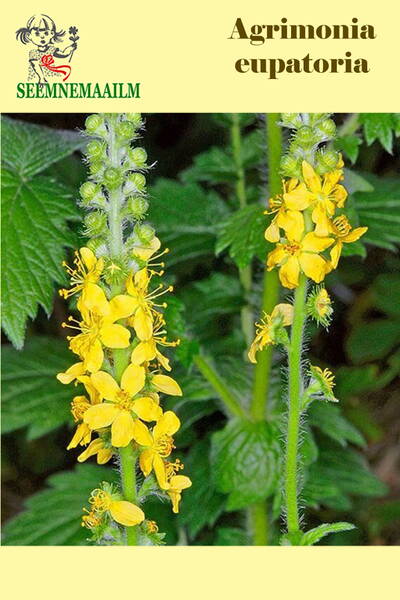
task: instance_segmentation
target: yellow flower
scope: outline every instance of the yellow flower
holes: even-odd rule
[[[83,417],[88,408],[90,408],[91,404],[85,396],[77,396],[73,398],[71,405],[71,412],[73,416],[75,422],[78,423],[83,420]],[[91,438],[91,431],[89,427],[84,423],[80,423],[77,428],[73,437],[70,443],[67,448],[67,450],[74,448],[79,444],[81,445],[85,445],[89,443]]]
[[[96,489],[92,493],[89,501],[92,506],[92,511],[97,517],[105,512],[109,512],[112,518],[118,523],[125,526],[134,526],[140,524],[145,518],[143,511],[137,506],[130,502],[122,500],[117,500],[108,492],[100,489]]]
[[[141,452],[139,462],[142,471],[146,478],[154,469],[160,489],[168,489],[166,464],[163,459],[168,457],[174,448],[172,435],[180,428],[180,422],[177,416],[171,411],[167,411],[159,419],[153,429],[152,434],[152,442],[149,448],[145,449]]]
[[[166,490],[172,502],[172,509],[174,513],[179,513],[179,505],[181,498],[181,494],[184,489],[191,487],[192,483],[189,477],[182,475],[173,475],[169,481],[169,488]]]
[[[293,318],[293,306],[290,304],[277,304],[270,315],[265,313],[260,323],[256,323],[256,335],[247,355],[251,363],[256,363],[255,354],[266,346],[275,343],[274,334],[274,326],[280,322],[282,326],[287,326],[292,324]]]
[[[60,289],[59,294],[66,299],[71,296],[82,291],[82,297],[87,307],[92,310],[102,306],[105,299],[104,293],[100,287],[96,285],[104,268],[104,262],[103,258],[97,259],[93,252],[87,247],[83,247],[79,251],[75,251],[74,268],[69,267],[64,260],[63,265],[66,269],[70,277],[71,288],[69,290],[65,289]]]
[[[161,283],[153,292],[148,293],[148,288],[152,275],[146,268],[144,268],[129,277],[127,281],[126,286],[128,292],[134,301],[133,317],[129,320],[129,324],[133,326],[138,337],[142,341],[147,341],[151,339],[153,332],[153,323],[155,310],[154,307],[158,305],[153,301],[158,297],[167,292],[173,290],[172,285],[165,289]]]
[[[162,345],[168,347],[172,347],[176,346],[180,343],[180,339],[173,342],[167,342],[165,335],[166,332],[163,328],[165,321],[160,313],[156,313],[153,328],[153,332],[152,337],[148,340],[139,342],[132,352],[131,357],[131,362],[134,364],[140,365],[151,360],[156,359],[163,368],[168,371],[171,371],[168,358],[161,354],[156,345]]]
[[[91,456],[97,455],[97,464],[104,464],[108,462],[112,457],[114,453],[113,449],[110,445],[106,444],[104,440],[99,437],[91,442],[89,445],[77,458],[78,462],[83,462],[87,460]]]
[[[162,414],[161,409],[153,398],[147,397],[132,398],[144,387],[145,379],[145,368],[131,364],[125,370],[121,379],[121,388],[107,372],[99,371],[91,376],[93,384],[103,397],[110,402],[96,405],[87,410],[84,416],[84,421],[92,430],[111,426],[111,444],[116,447],[126,447],[133,439],[140,445],[149,446],[152,442],[152,438],[146,426],[140,419],[147,421],[156,421]]]
[[[316,226],[315,231],[316,235],[323,237],[328,236],[330,231],[329,222],[329,218],[333,216],[336,207],[343,208],[347,196],[347,192],[343,186],[338,183],[342,178],[342,171],[338,169],[320,177],[309,163],[302,161],[302,169],[305,185],[301,185],[284,195],[285,205],[289,210],[304,209],[310,207],[312,208],[312,219]]]
[[[129,346],[130,333],[128,329],[121,325],[114,322],[120,319],[125,318],[132,314],[134,303],[128,295],[118,295],[95,312],[87,309],[81,298],[78,302],[78,308],[82,315],[82,322],[70,317],[68,321],[75,324],[62,323],[63,327],[69,327],[82,332],[74,337],[69,336],[70,349],[82,359],[85,371],[95,372],[100,369],[104,359],[103,345],[110,348],[125,348]]]
[[[330,233],[335,236],[335,245],[330,249],[330,254],[333,270],[337,267],[344,243],[351,243],[358,240],[368,229],[368,227],[360,227],[353,230],[345,214],[337,217],[330,222]]]
[[[140,247],[136,246],[134,247],[133,252],[134,256],[136,256],[145,261],[148,261],[153,255],[161,246],[160,240],[155,235],[152,240],[147,244],[143,244]],[[165,250],[164,253],[167,251],[169,250]]]
[[[329,295],[326,289],[321,286],[317,286],[309,295],[307,299],[307,312],[317,323],[321,324],[325,327],[328,327],[333,313],[332,303]]]
[[[317,366],[310,365],[310,373],[312,381],[311,385],[316,389],[317,393],[321,393],[327,400],[338,402],[334,395],[333,390],[335,385],[334,376],[331,371],[327,367],[323,370]]]
[[[305,185],[295,179],[291,179],[286,182],[282,181],[283,190],[283,194],[269,200],[269,210],[265,211],[265,214],[270,214],[277,213],[265,232],[265,237],[267,241],[274,243],[279,242],[280,238],[280,233],[279,229],[281,228],[290,236],[295,235],[298,231],[301,235],[304,230],[304,218],[301,211],[304,207],[300,201],[296,209],[292,208],[288,209],[284,200],[286,195],[294,192],[298,188]],[[291,207],[296,206],[292,200]]]
[[[333,244],[334,240],[330,238],[317,236],[313,231],[305,235],[303,239],[298,235],[287,239],[287,243],[279,243],[274,250],[269,253],[267,261],[267,269],[271,270],[276,266],[280,266],[279,277],[282,285],[290,289],[297,287],[299,280],[299,275],[301,271],[308,277],[318,283],[324,279],[326,272],[326,261],[319,254]]]
[[[158,526],[156,522],[152,520],[146,520],[146,524],[145,522],[147,533],[152,534],[154,534],[158,532]]]
[[[159,391],[168,395],[182,396],[182,391],[178,383],[174,379],[169,376],[164,375],[160,374],[157,374],[152,376],[151,380],[151,384]]]

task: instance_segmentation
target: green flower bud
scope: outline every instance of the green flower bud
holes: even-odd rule
[[[96,161],[101,159],[104,158],[106,150],[106,144],[97,140],[93,140],[88,143],[87,148],[87,155],[90,160],[92,160]]]
[[[108,252],[106,239],[101,237],[97,237],[95,238],[89,239],[86,244],[87,247],[94,252],[98,259],[99,258],[103,256],[106,256]]]
[[[154,238],[155,232],[154,228],[147,224],[143,224],[141,225],[136,225],[134,229],[135,233],[136,233],[140,241],[144,244],[149,244],[152,240]]]
[[[330,117],[330,113],[310,113],[309,118],[310,125],[312,125],[312,126],[316,125],[321,121]]]
[[[134,138],[135,136],[135,128],[133,124],[131,122],[127,121],[121,121],[116,127],[116,132],[119,137],[125,140],[130,140]]]
[[[146,185],[146,180],[145,176],[141,173],[131,173],[128,177],[126,182],[124,186],[124,191],[126,194],[135,193],[144,193]]]
[[[102,116],[98,114],[94,114],[87,117],[85,123],[86,132],[90,135],[94,135],[99,133],[100,131],[102,134],[105,129],[104,124],[104,120]]]
[[[94,197],[98,191],[98,186],[94,183],[90,181],[87,181],[80,186],[80,194],[82,198],[82,200],[86,202],[90,202]]]
[[[286,177],[301,178],[301,159],[297,158],[290,154],[289,154],[282,157],[281,162],[281,170],[282,174]]]
[[[316,158],[316,170],[318,174],[322,175],[330,172],[336,169],[339,161],[339,153],[333,150],[327,150],[326,152],[322,151],[317,153]]]
[[[133,125],[137,131],[142,125],[141,113],[127,113],[126,116],[127,121],[128,121],[133,124]]]
[[[281,120],[283,125],[289,128],[294,128],[296,129],[302,126],[303,124],[301,117],[299,113],[282,113],[281,116]]]
[[[99,160],[95,160],[90,162],[89,168],[91,175],[99,175],[102,171],[104,167],[103,163]]]
[[[118,188],[121,184],[123,179],[121,173],[119,169],[112,167],[108,167],[104,172],[104,184],[111,190]]]
[[[302,147],[312,146],[316,141],[314,132],[312,128],[307,126],[303,126],[297,130],[295,142]]]
[[[89,237],[97,237],[102,235],[106,233],[107,229],[107,217],[105,213],[97,211],[90,213],[86,215],[84,220],[85,228],[85,234]]]
[[[145,197],[140,196],[136,196],[128,198],[127,204],[127,208],[129,212],[136,220],[140,220],[144,218],[148,210],[149,204]]]
[[[132,168],[139,169],[146,167],[147,153],[145,149],[140,147],[135,148],[131,148],[128,152],[128,156],[132,164]]]
[[[336,126],[333,120],[331,119],[325,119],[325,120],[318,124],[318,130],[320,130],[326,138],[332,138],[335,136],[336,130]]]

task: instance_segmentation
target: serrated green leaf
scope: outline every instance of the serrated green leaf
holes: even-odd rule
[[[357,135],[346,135],[348,136],[339,137],[335,142],[335,148],[342,151],[350,160],[353,165],[356,161],[359,153],[359,147],[362,143],[361,138]]]
[[[400,298],[400,275],[397,273],[381,273],[375,280],[372,287],[375,301],[374,302],[376,308],[391,317],[400,317],[400,304],[396,299]]]
[[[190,489],[190,494],[186,494],[184,502],[180,511],[178,520],[182,525],[187,526],[190,537],[195,537],[203,527],[207,526],[212,527],[224,508],[226,497],[218,492],[215,488],[212,481],[210,459],[209,461],[210,446],[208,438],[194,444],[190,450],[185,460],[185,472],[192,475],[192,486]]]
[[[70,136],[43,128],[7,119],[3,122],[2,191],[2,251],[4,259],[2,274],[3,302],[3,327],[8,337],[17,348],[22,348],[27,318],[34,318],[40,304],[48,314],[51,310],[55,283],[62,283],[66,279],[61,267],[61,262],[64,257],[64,247],[75,244],[75,237],[67,225],[68,221],[78,218],[78,211],[69,189],[54,179],[38,173],[82,145],[81,139],[74,134]]]
[[[237,266],[241,269],[249,265],[255,255],[261,260],[265,260],[268,250],[272,246],[264,239],[264,234],[267,224],[263,207],[258,204],[251,204],[239,210],[233,214],[221,225],[216,246],[216,253],[219,254],[228,247],[229,249],[229,254]]]
[[[86,464],[77,466],[74,471],[62,472],[48,478],[47,483],[50,488],[33,495],[25,502],[26,510],[12,519],[3,526],[3,544],[12,546],[39,545],[85,545],[86,538],[90,537],[87,530],[81,527],[82,508],[87,502],[90,492],[99,485],[102,481],[115,482],[118,474],[109,468]]]
[[[314,402],[310,407],[308,412],[310,425],[318,428],[329,437],[336,441],[342,446],[346,446],[348,442],[361,446],[365,446],[365,441],[359,432],[341,413],[340,409],[336,406],[325,402]]]
[[[392,153],[393,136],[393,131],[396,131],[397,125],[397,121],[396,116],[392,113],[360,113],[360,121],[363,126],[363,131],[367,144],[370,145],[377,139],[385,149],[390,153]]]
[[[78,149],[83,150],[86,142],[82,135],[77,132],[64,130],[57,130],[9,118],[3,116],[1,120],[2,130],[2,163],[11,171],[18,175],[21,180],[25,181],[29,180],[63,158],[71,154]]]
[[[78,394],[76,389],[60,384],[56,379],[56,374],[66,369],[72,362],[72,356],[64,342],[56,338],[34,337],[29,339],[23,351],[18,351],[10,346],[2,346],[2,433],[10,432],[23,427],[28,427],[28,439],[34,439],[70,421],[69,409],[72,397]]]
[[[395,244],[400,244],[400,177],[391,177],[379,178],[374,176],[368,175],[368,181],[372,182],[374,190],[366,193],[358,192],[353,195],[354,204],[358,217],[360,225],[368,227],[368,230],[362,238],[363,243],[369,243],[390,250],[396,250]]]
[[[170,245],[172,251],[168,256],[167,265],[170,266],[183,261],[189,261],[208,254],[212,255],[216,237],[218,223],[226,217],[228,209],[216,192],[207,192],[201,186],[194,184],[185,185],[175,181],[160,178],[150,190],[150,200],[149,219],[155,226],[163,245]]]
[[[279,432],[271,424],[266,422],[252,423],[235,419],[227,424],[224,429],[213,434],[212,438],[211,459],[215,484],[218,490],[229,495],[227,503],[227,510],[236,510],[260,501],[273,494],[279,478],[280,464],[280,455]]]
[[[355,527],[353,524],[345,522],[336,522],[338,523],[323,524],[304,533],[301,539],[300,544],[302,546],[312,546],[319,542],[322,538],[332,533],[347,531],[354,529]]]

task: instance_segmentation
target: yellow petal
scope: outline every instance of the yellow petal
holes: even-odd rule
[[[105,294],[103,290],[99,286],[94,283],[89,282],[85,284],[82,295],[82,301],[86,308],[91,311],[104,315],[109,313],[109,304]]]
[[[90,442],[91,431],[86,423],[79,424],[71,441],[67,447],[67,450],[74,448],[79,444],[84,444]]]
[[[145,381],[145,368],[137,365],[130,364],[125,370],[122,376],[121,381],[121,388],[127,392],[131,396],[135,395],[144,387]]]
[[[112,518],[117,522],[125,526],[134,526],[140,524],[145,518],[143,511],[137,506],[127,501],[112,501],[109,508]]]
[[[311,233],[307,233],[302,242],[302,250],[308,252],[319,252],[323,251],[329,247],[334,243],[334,239],[326,237],[320,237],[313,232],[309,232]]]
[[[156,355],[157,359],[162,367],[167,371],[171,371],[170,362],[169,364],[169,359],[163,355],[157,350],[156,351]]]
[[[343,242],[350,243],[358,240],[368,229],[368,227],[358,227],[360,228],[356,228],[348,233],[342,240]]]
[[[161,489],[167,489],[169,486],[167,480],[165,464],[161,457],[155,453],[153,461],[153,466],[156,476],[159,485]]]
[[[170,478],[170,489],[171,489],[175,491],[181,491],[190,487],[191,487],[192,483],[189,477],[182,475],[176,475]]]
[[[94,386],[102,397],[110,401],[115,401],[117,395],[120,390],[119,386],[116,382],[111,375],[103,371],[99,371],[91,375],[91,380]]]
[[[172,436],[180,427],[180,421],[178,417],[171,411],[167,411],[161,416],[153,430],[154,439],[156,440],[160,437],[165,434]]]
[[[293,321],[294,309],[293,305],[284,303],[276,305],[272,312],[271,317],[272,319],[280,314],[283,320],[283,325],[286,326],[291,325]]]
[[[90,399],[90,404],[97,404],[101,401],[103,397],[100,393],[95,387],[90,377],[86,375],[82,375],[77,378],[79,382],[83,383],[88,394]]]
[[[134,421],[130,413],[126,410],[120,410],[118,414],[114,420],[112,424],[111,431],[111,442],[113,446],[118,447],[125,447],[130,443],[134,436]]]
[[[97,260],[95,255],[92,250],[86,247],[82,247],[79,252],[85,266],[87,270],[91,270],[96,264]]]
[[[85,412],[83,420],[93,430],[108,426],[112,423],[119,413],[120,409],[116,405],[112,404],[103,403],[91,407]]]
[[[65,384],[69,384],[79,376],[84,374],[86,369],[83,362],[78,362],[69,367],[65,372],[57,374],[57,378],[61,383]]]
[[[138,415],[138,417],[147,422],[153,421],[157,421],[161,417],[162,413],[162,409],[152,398],[148,397],[139,398],[133,402],[132,407],[133,412]]]
[[[131,357],[131,361],[133,364],[140,365],[144,362],[147,362],[154,359],[156,355],[156,345],[152,339],[141,342],[136,346],[132,352]]]
[[[320,178],[316,173],[311,165],[305,161],[303,161],[302,164],[303,177],[305,182],[307,186],[313,193],[317,193],[321,191],[321,182]]]
[[[330,222],[326,210],[319,202],[315,207],[312,213],[312,221],[316,224],[315,235],[323,237],[329,235],[330,227]]]
[[[128,329],[118,324],[109,324],[101,327],[100,334],[101,340],[106,347],[113,348],[125,348],[129,346],[130,333]]]
[[[121,294],[114,297],[110,302],[110,307],[111,311],[110,318],[113,322],[120,319],[125,318],[133,314],[137,306],[137,301],[131,296]]]
[[[151,382],[154,387],[158,390],[166,394],[173,395],[182,396],[182,391],[180,387],[176,381],[170,377],[165,375],[157,374],[152,378]]]
[[[277,224],[277,220],[274,218],[268,228],[266,229],[265,234],[265,239],[270,242],[273,243],[279,242],[280,238],[280,234],[278,225]]]
[[[84,363],[88,371],[92,373],[97,372],[101,368],[104,358],[104,354],[100,340],[95,340],[89,349],[84,359]]]
[[[148,272],[149,271],[145,268],[142,269],[135,273],[134,278],[134,282],[137,287],[142,290],[146,290],[148,286],[150,280]]]
[[[278,265],[285,259],[287,254],[284,248],[281,244],[278,244],[277,247],[268,254],[267,262],[267,266],[268,270],[271,270],[274,266]]]
[[[134,430],[133,439],[139,444],[143,446],[151,446],[153,440],[151,435],[148,429],[145,424],[138,419],[134,419]]]
[[[330,253],[330,254],[332,269],[336,269],[339,261],[342,249],[342,245],[341,241],[337,241],[335,245],[331,248]]]
[[[257,362],[255,357],[256,353],[258,350],[258,344],[256,344],[256,340],[254,340],[249,349],[248,354],[249,361],[255,364]]]
[[[279,215],[277,221],[279,225],[287,234],[290,239],[300,239],[303,233],[304,229],[304,218],[301,212],[297,211],[289,210]]]
[[[83,451],[77,458],[78,462],[83,462],[93,455],[97,454],[97,452],[103,448],[103,441],[101,438],[97,438],[90,443],[86,450]]]
[[[288,193],[284,193],[283,196],[286,208],[293,211],[300,211],[305,209],[309,206],[312,201],[313,197],[307,189],[305,185],[302,183]]]
[[[113,450],[110,448],[103,448],[105,449],[100,449],[97,454],[97,463],[101,465],[101,464],[105,464],[112,458],[113,454]]]
[[[147,260],[160,248],[161,244],[160,240],[155,236],[152,240],[147,246],[135,247],[133,251],[133,254],[138,256],[144,260],[148,261]]]
[[[155,455],[154,451],[150,449],[146,449],[141,452],[139,460],[140,467],[145,477],[146,477],[151,473],[153,465],[153,458]]]
[[[136,311],[133,319],[133,323],[135,331],[138,337],[141,341],[145,341],[149,340],[152,336],[153,332],[153,321],[150,311],[146,310],[141,307],[139,307]]]
[[[324,279],[326,272],[326,261],[321,257],[317,254],[307,253],[302,253],[299,260],[302,269],[306,276],[310,278],[317,283],[320,283]]]
[[[283,264],[279,272],[279,277],[282,285],[290,289],[292,289],[298,286],[300,269],[298,260],[295,256],[290,256],[285,264]]]

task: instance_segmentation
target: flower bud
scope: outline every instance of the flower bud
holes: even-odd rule
[[[124,193],[128,194],[132,193],[136,193],[140,194],[145,192],[146,183],[146,179],[144,175],[140,173],[131,173],[128,177],[126,182],[124,186]]]
[[[116,132],[119,137],[125,140],[130,140],[134,138],[135,136],[135,128],[133,124],[131,122],[127,121],[121,121],[116,127]]]
[[[104,120],[102,116],[98,114],[94,114],[87,117],[85,123],[86,132],[90,135],[101,135],[105,131]]]
[[[301,178],[301,159],[297,158],[290,154],[289,154],[282,157],[281,162],[281,171],[284,176],[294,178]]]
[[[89,237],[97,237],[105,233],[107,228],[107,217],[105,213],[97,211],[90,213],[86,215],[84,220],[85,228],[85,234]]]
[[[305,146],[310,146],[314,144],[316,140],[315,141],[315,136],[314,132],[312,128],[307,126],[301,126],[303,127],[299,128],[296,134],[296,141],[298,145]]]
[[[152,240],[153,239],[155,234],[155,230],[150,225],[146,224],[141,224],[143,225],[136,225],[134,229],[140,241],[144,244],[149,244]]]
[[[95,161],[100,160],[105,157],[106,147],[105,143],[98,140],[93,140],[88,143],[86,152],[89,159]]]
[[[90,162],[89,168],[91,175],[99,175],[102,171],[104,167],[103,162],[100,160],[96,160]]]
[[[142,125],[141,113],[127,113],[126,116],[127,121],[128,121],[133,124],[133,125],[137,131]]]
[[[330,113],[310,113],[309,116],[309,121],[312,126],[316,125],[321,121],[325,119],[329,119]]]
[[[86,244],[86,245],[97,257],[98,258],[106,256],[108,253],[107,243],[105,239],[101,237],[97,237],[95,238],[89,239]]]
[[[144,218],[147,212],[149,205],[148,201],[143,197],[141,196],[129,197],[127,203],[127,208],[129,212],[134,218],[136,220],[140,220]]]
[[[318,124],[317,128],[322,132],[326,139],[327,138],[332,138],[335,136],[336,130],[336,126],[333,120],[331,119],[325,119],[325,120]]]
[[[128,156],[131,162],[131,168],[137,169],[141,169],[146,167],[147,153],[145,149],[140,147],[135,148],[128,149]]]
[[[104,184],[111,190],[118,188],[122,182],[122,175],[119,169],[112,167],[108,167],[104,172]]]
[[[301,117],[299,113],[282,113],[281,116],[281,120],[283,125],[289,128],[296,128],[294,129],[301,127],[303,124]]]
[[[87,181],[81,185],[79,190],[83,201],[86,202],[90,202],[94,197],[98,191],[98,186],[94,183],[91,181]]]
[[[317,173],[321,175],[336,170],[339,160],[339,156],[338,152],[332,150],[328,150],[324,152],[322,151],[317,153],[316,158],[316,169]]]

